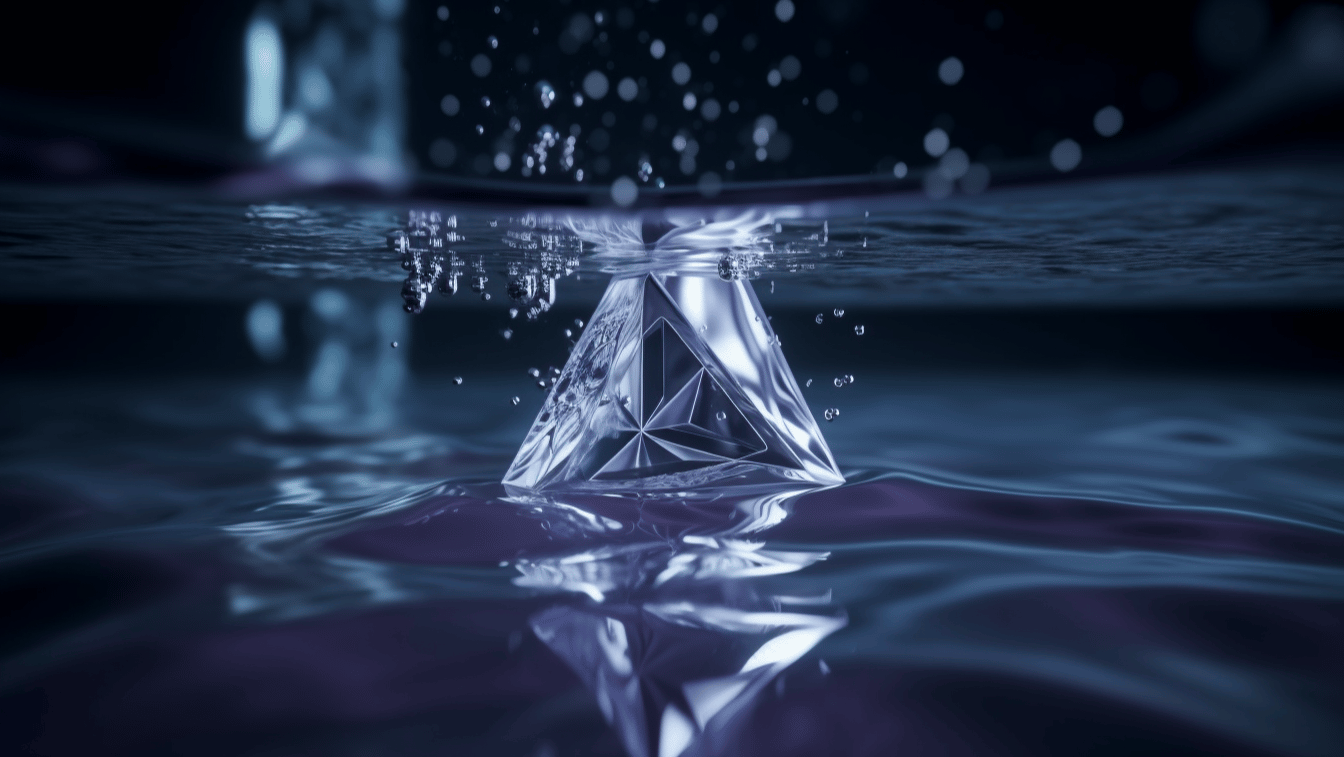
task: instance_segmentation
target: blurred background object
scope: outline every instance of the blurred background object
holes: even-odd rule
[[[1068,8],[1046,3],[964,1],[896,6],[863,2],[778,4],[583,3],[450,5],[437,2],[285,0],[254,5],[210,2],[135,8],[26,4],[10,10],[0,38],[0,158],[5,174],[60,179],[119,176],[232,177],[229,187],[246,193],[335,183],[377,187],[433,194],[487,183],[497,191],[607,202],[607,192],[585,189],[628,177],[650,198],[663,186],[709,192],[765,180],[919,187],[935,195],[1072,172],[1135,170],[1183,161],[1336,144],[1344,126],[1344,10],[1333,4],[1252,0],[1108,3]]]

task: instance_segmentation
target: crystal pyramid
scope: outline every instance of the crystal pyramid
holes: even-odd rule
[[[724,281],[713,275],[647,273],[613,280],[504,478],[505,485],[537,492],[550,490],[675,489],[706,485],[758,485],[785,481],[830,485],[844,482],[782,355],[775,336],[748,281]]]

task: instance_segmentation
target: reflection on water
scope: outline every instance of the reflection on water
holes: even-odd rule
[[[864,375],[849,391],[844,417],[825,429],[849,482],[839,488],[753,497],[533,499],[507,494],[497,483],[532,415],[500,401],[488,375],[469,375],[463,385],[422,381],[402,391],[396,423],[365,434],[272,429],[242,410],[263,389],[303,404],[307,385],[250,387],[234,384],[10,391],[2,482],[10,507],[2,556],[5,581],[44,581],[48,592],[71,593],[83,560],[111,566],[112,600],[77,617],[44,616],[42,633],[8,647],[2,682],[6,692],[42,686],[50,706],[43,744],[82,745],[85,706],[108,714],[97,738],[136,745],[199,737],[223,726],[238,735],[236,754],[262,754],[277,726],[308,749],[342,756],[393,738],[394,723],[430,717],[448,729],[405,736],[410,754],[447,748],[439,733],[461,733],[463,753],[531,755],[544,748],[616,753],[598,725],[610,719],[632,753],[658,754],[689,743],[754,755],[771,749],[863,753],[862,729],[836,732],[833,718],[902,722],[906,739],[941,742],[945,719],[888,687],[928,680],[1011,681],[1015,696],[1054,713],[1051,695],[1074,699],[1092,717],[1134,706],[1166,744],[1327,755],[1341,739],[1332,704],[1344,666],[1334,632],[1344,598],[1339,514],[1341,409],[1334,389],[1305,383],[1016,379],[985,386],[943,377],[894,381]],[[958,708],[961,737],[998,742],[993,717]],[[174,696],[222,687],[238,693],[207,707],[173,708]],[[172,730],[134,714],[145,707],[175,712]],[[469,700],[482,708],[479,728],[458,714]],[[134,700],[100,693],[134,686]]]
[[[828,592],[812,597],[792,597],[762,593],[758,578],[793,573],[826,557],[825,552],[764,550],[762,542],[740,539],[742,534],[779,520],[769,517],[734,523],[731,535],[671,534],[676,529],[633,501],[622,504],[625,511],[641,513],[634,529],[651,536],[663,530],[669,538],[596,548],[542,559],[519,558],[514,585],[535,589],[576,593],[591,601],[553,606],[532,616],[529,626],[541,641],[567,662],[593,694],[605,719],[618,729],[627,752],[635,757],[717,752],[755,700],[777,676],[845,623],[843,613],[830,605]],[[786,510],[798,492],[783,491],[751,498],[699,495],[712,500],[700,513],[717,515],[695,521],[701,529],[716,522],[733,523],[741,512]],[[608,530],[620,522],[604,517]],[[684,498],[678,497],[668,505],[678,507]]]

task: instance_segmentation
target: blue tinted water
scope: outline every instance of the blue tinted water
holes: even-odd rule
[[[539,504],[512,497],[497,484],[544,398],[516,363],[545,366],[548,356],[481,351],[479,335],[409,329],[396,299],[405,273],[383,240],[405,208],[297,200],[264,205],[5,190],[6,297],[155,302],[166,319],[183,300],[217,300],[234,309],[237,342],[252,300],[272,296],[306,320],[286,333],[295,363],[210,376],[183,364],[170,375],[100,372],[97,365],[36,374],[16,347],[0,399],[0,584],[16,609],[0,639],[0,701],[7,743],[40,754],[620,754],[631,748],[610,709],[635,700],[656,721],[666,702],[695,702],[683,684],[739,668],[753,647],[741,613],[771,613],[770,628],[815,621],[827,629],[780,652],[779,672],[762,679],[691,748],[723,754],[1062,753],[1337,754],[1344,743],[1344,644],[1344,400],[1337,374],[1053,371],[1020,366],[930,370],[865,355],[862,368],[794,359],[865,317],[872,330],[883,306],[1339,304],[1341,182],[1325,169],[1270,167],[1016,190],[941,205],[902,196],[855,208],[801,206],[781,211],[735,254],[752,254],[762,303],[803,325],[776,324],[813,414],[842,409],[822,430],[849,483],[747,511],[730,498],[685,510],[655,500]],[[467,291],[430,301],[450,324],[482,309],[521,335],[498,349],[522,345],[525,316],[509,319],[500,267],[519,260],[525,214],[497,209],[443,209],[458,214],[462,259],[490,254],[491,303]],[[616,245],[580,251],[580,270],[560,280],[559,302],[583,312],[627,259]],[[618,670],[627,658],[637,667],[636,699],[595,691],[587,673]],[[771,527],[710,544],[681,536],[737,528],[757,516]],[[447,371],[416,369],[415,351],[452,353]],[[335,320],[319,315],[332,290],[349,302]],[[553,313],[537,321],[564,359]],[[340,372],[322,361],[334,343],[345,352]],[[629,651],[609,655],[616,620]],[[837,390],[830,379],[850,371],[857,381]]]

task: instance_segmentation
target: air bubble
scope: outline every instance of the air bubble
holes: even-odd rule
[[[847,374],[843,377],[846,384],[853,384],[855,380],[853,374]]]
[[[861,336],[865,335],[865,329],[864,325],[855,325],[854,331],[856,335]]]
[[[513,335],[513,331],[510,329],[504,329],[500,331],[500,335],[506,340],[510,340]]]
[[[808,379],[806,382],[805,387],[809,387],[812,385],[813,381],[812,379]]]
[[[508,312],[510,319],[515,319],[518,314],[518,308],[509,308]]]
[[[459,376],[458,377],[454,377],[453,382],[456,385],[461,385],[463,382],[463,378]]]
[[[833,383],[836,388],[842,388],[846,383],[842,377],[838,377],[833,380]]]
[[[726,420],[727,416],[726,412],[721,410],[716,413],[716,419],[720,421]]]
[[[527,370],[528,374],[534,378],[539,378],[541,374],[540,370],[534,367]]]
[[[521,400],[518,396],[515,396],[510,399],[512,405],[516,406],[520,404]]]
[[[543,109],[548,109],[554,102],[557,96],[553,87],[546,80],[541,80],[535,85],[534,90],[540,104]]]
[[[489,45],[492,49],[498,49],[499,41],[497,37],[493,35],[488,37],[487,41]]]
[[[845,313],[844,309],[839,308],[833,309],[833,315],[837,318],[843,317]]]
[[[398,346],[398,342],[393,340],[390,344],[391,348],[396,349]]]
[[[476,125],[475,130],[478,135],[483,135],[485,130],[483,125],[480,124]]]
[[[815,323],[819,325],[823,323],[824,319],[824,314],[818,313],[815,318]]]
[[[823,413],[825,420],[832,421],[839,416],[840,412],[837,408],[828,408]]]
[[[680,62],[673,66],[671,74],[673,81],[678,85],[685,85],[691,80],[691,69],[689,65],[684,62]]]

